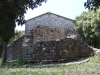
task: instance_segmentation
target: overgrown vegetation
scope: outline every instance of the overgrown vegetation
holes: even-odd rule
[[[17,66],[21,66],[25,64],[25,63],[28,61],[22,58],[23,57],[18,57],[18,59],[17,60],[13,62],[13,65]]]
[[[25,31],[21,31],[15,30],[15,35],[10,39],[8,44],[11,44],[12,42],[25,34]]]
[[[57,67],[59,66],[51,67],[45,67],[41,68],[43,67],[38,68],[40,67],[34,67],[32,64],[31,67],[27,67],[27,68],[22,66],[20,67],[11,65],[10,63],[10,65],[6,64],[4,66],[0,66],[0,75],[99,75],[100,73],[100,58],[96,56],[92,56],[94,57],[90,57],[90,61],[85,63],[80,64],[76,64],[67,66],[61,66]]]
[[[12,42],[25,34],[25,31],[21,31],[15,30],[15,35],[9,40],[8,44],[11,44]],[[3,49],[3,41],[0,37],[0,57],[1,57]]]
[[[97,11],[87,11],[86,13],[86,11],[81,14],[80,16],[76,17],[75,21],[76,20],[75,26],[74,24],[76,30],[77,30],[85,42],[91,46],[95,47],[96,48],[100,48],[100,9],[97,9]]]

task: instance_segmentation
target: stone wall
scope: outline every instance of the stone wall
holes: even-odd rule
[[[70,39],[66,38],[68,39],[62,39],[58,41],[45,41],[39,42],[35,44],[32,50],[34,50],[32,54],[31,55],[32,57],[30,58],[34,58],[31,60],[40,60],[55,61],[61,60],[64,59],[62,60],[70,59],[74,58],[74,59],[79,57],[79,52],[77,47],[79,46],[77,46],[78,44],[74,39]]]
[[[68,37],[67,36],[67,30],[65,30],[58,28],[52,28],[45,26],[37,26],[36,28],[35,26],[31,32],[32,37],[33,35],[33,44],[37,43],[35,42],[44,41],[57,40],[64,38]]]
[[[52,27],[57,28],[57,27],[60,28],[65,29],[73,31],[74,29],[74,25],[73,27],[74,23],[74,20],[69,19],[55,14],[51,13],[46,13],[44,14],[31,19],[27,20],[25,24],[25,35],[30,35],[30,30],[31,30],[36,27],[39,26],[47,26],[51,28],[51,27],[54,28]]]
[[[26,39],[23,37],[25,36],[21,37],[16,40],[11,44],[8,46],[7,55],[7,60],[14,60],[18,58],[19,57],[21,57],[19,56],[23,54],[23,48],[22,47],[23,43],[23,39]]]
[[[20,38],[13,43],[8,47],[8,56],[7,56],[8,58],[6,59],[11,60],[15,60],[20,56],[21,56],[25,59],[28,59],[30,61],[35,61],[33,62],[38,61],[59,61],[63,60],[68,61],[71,59],[74,59],[83,57],[87,57],[91,55],[92,52],[93,54],[93,50],[86,44],[79,39],[70,38],[60,39],[57,41],[58,40],[46,41],[42,41],[35,43],[37,44],[32,45],[32,36],[24,36]]]

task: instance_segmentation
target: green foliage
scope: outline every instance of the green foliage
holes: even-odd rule
[[[15,34],[17,38],[23,36],[25,33],[25,31],[21,31],[15,30]]]
[[[76,17],[75,21],[76,20],[75,26],[74,24],[76,30],[77,30],[85,42],[94,47],[99,48],[100,48],[100,38],[99,40],[100,36],[100,9],[99,9],[95,12],[93,11],[83,12],[80,16]]]
[[[18,58],[13,64],[16,66],[20,66],[24,65],[27,61],[28,60],[21,58],[23,57],[18,57]]]
[[[100,0],[87,0],[84,4],[85,7],[89,9],[97,9],[100,5]]]
[[[25,31],[19,31],[15,30],[15,35],[10,39],[8,44],[11,44],[12,42],[25,34]]]
[[[23,25],[25,22],[24,15],[29,8],[32,9],[33,9],[41,5],[42,1],[43,2],[47,0],[0,0],[0,36],[4,42],[5,41],[8,42],[11,37],[14,36],[14,30],[16,26],[16,22],[18,25]]]
[[[18,25],[23,25],[25,22],[24,15],[29,8],[32,9],[33,9],[41,5],[42,1],[43,2],[47,0],[0,0],[0,36],[4,43],[3,44],[5,45],[3,51],[3,58],[2,56],[3,60],[2,62],[5,63],[6,62],[7,50],[7,44],[10,39],[15,35],[14,31],[16,26],[16,22]]]

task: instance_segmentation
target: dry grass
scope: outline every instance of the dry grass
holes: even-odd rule
[[[37,68],[29,67],[27,68],[14,66],[7,64],[3,65],[5,66],[0,66],[0,75],[100,75],[100,57],[94,56],[92,57],[90,57],[90,61],[85,63],[72,65],[66,66],[62,66],[56,67],[58,66],[52,67],[42,67],[44,68],[40,67],[42,68]]]

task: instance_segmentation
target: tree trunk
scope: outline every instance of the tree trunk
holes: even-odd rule
[[[3,44],[1,44],[0,47],[0,58],[2,56],[3,46]]]
[[[2,60],[2,64],[6,63],[7,57],[7,44],[9,43],[5,42],[3,44],[3,49]]]

